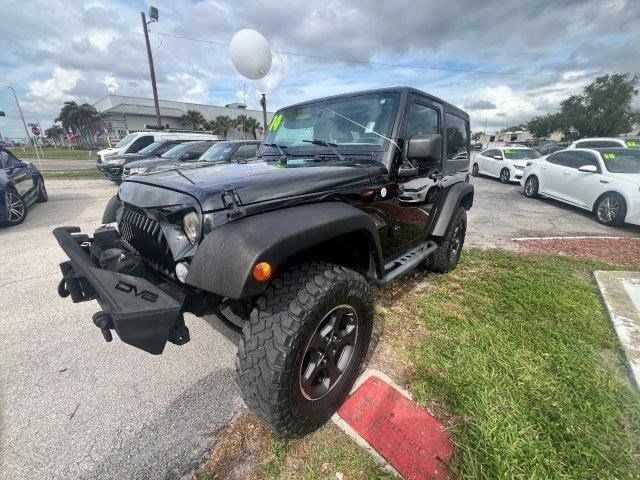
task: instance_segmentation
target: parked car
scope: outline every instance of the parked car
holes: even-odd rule
[[[537,162],[532,163],[526,167],[521,183],[525,196],[532,198],[542,195],[593,212],[598,222],[612,226],[621,226],[624,222],[640,226],[640,150],[617,147],[615,148],[581,149],[573,148],[554,153]]]
[[[585,138],[572,142],[567,148],[573,149],[576,148],[585,148],[589,149],[594,148],[633,148],[640,149],[640,139],[636,138],[626,138],[604,137],[595,137],[593,138]]]
[[[33,164],[20,160],[7,149],[0,147],[0,226],[13,226],[21,223],[26,219],[28,206],[36,202],[45,202],[49,199],[42,175]]]
[[[513,146],[514,147],[508,147],[490,148],[478,154],[475,158],[472,165],[471,174],[476,177],[478,174],[499,178],[502,183],[507,183],[519,180],[528,161],[538,159],[542,156],[535,150],[530,148]]]
[[[569,146],[569,142],[549,142],[535,149],[542,155],[547,155],[554,152],[565,149]]]
[[[211,148],[215,141],[190,141],[175,146],[160,156],[149,159],[132,162],[124,167],[122,178],[125,178],[130,175],[148,173],[161,169],[170,168],[189,162],[195,162],[207,151]]]
[[[154,142],[162,140],[180,140],[184,141],[191,140],[216,140],[220,139],[216,135],[205,133],[173,132],[157,131],[143,131],[129,134],[117,143],[115,147],[106,148],[97,152],[97,164],[104,163],[107,159],[117,155],[129,153],[136,153]]]
[[[421,177],[416,179],[410,180],[402,184],[398,199],[402,202],[409,203],[432,203],[434,195],[437,191],[436,180],[428,177]]]
[[[124,167],[130,163],[142,160],[154,159],[159,157],[176,146],[185,143],[183,139],[173,139],[171,140],[160,140],[152,143],[136,153],[127,153],[108,157],[104,163],[97,162],[96,167],[104,176],[104,177],[117,183],[121,181]],[[187,140],[187,142],[191,142],[196,140]]]
[[[298,104],[275,112],[259,157],[244,163],[177,169],[127,177],[107,206],[102,222],[106,224],[89,236],[76,227],[57,227],[53,234],[70,259],[62,264],[58,294],[77,302],[96,300],[100,309],[92,318],[108,342],[115,332],[122,341],[153,354],[161,354],[167,342],[183,346],[191,339],[183,314],[214,315],[231,328],[243,328],[236,361],[239,389],[248,407],[279,436],[291,438],[306,435],[325,423],[349,394],[366,357],[372,332],[374,307],[369,284],[386,285],[420,266],[444,274],[457,266],[466,236],[467,212],[473,205],[474,190],[466,174],[469,162],[469,116],[463,110],[428,94],[405,86],[335,96]],[[441,180],[435,202],[430,208],[397,202],[398,184],[436,171]]]
[[[255,157],[262,142],[255,140],[239,140],[237,141],[225,141],[217,143],[204,153],[199,160],[212,163],[229,162],[239,162],[246,161]]]

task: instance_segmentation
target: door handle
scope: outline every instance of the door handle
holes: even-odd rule
[[[539,168],[543,169],[547,169],[547,167],[546,166],[542,166]]]

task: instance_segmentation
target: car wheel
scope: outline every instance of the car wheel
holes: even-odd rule
[[[505,168],[503,168],[500,173],[500,177],[499,178],[501,182],[505,184],[510,182],[510,173],[509,169]]]
[[[451,271],[457,266],[463,247],[466,234],[467,220],[466,208],[459,207],[445,235],[436,241],[438,248],[430,256],[425,263],[427,269],[437,273],[446,273]]]
[[[38,191],[37,202],[40,203],[44,203],[48,201],[48,193],[45,185],[43,177],[39,177],[38,184]]]
[[[479,165],[476,163],[474,163],[472,167],[471,175],[475,177],[476,176],[478,175],[479,171]]]
[[[245,403],[266,425],[282,438],[297,438],[314,431],[330,418],[347,396],[358,375],[369,345],[373,324],[373,305],[367,282],[360,274],[343,267],[326,263],[306,263],[289,269],[267,289],[244,326],[236,360],[237,379]]]
[[[5,221],[3,221],[3,226],[13,226],[18,225],[24,221],[27,215],[27,207],[24,201],[14,188],[8,188],[5,193],[5,204],[7,213],[7,217]]]
[[[524,193],[526,197],[531,198],[535,198],[539,196],[539,181],[535,175],[531,175],[526,179],[524,187]]]
[[[616,193],[612,192],[604,195],[598,200],[594,209],[595,216],[600,223],[610,226],[621,226],[624,222],[626,214],[626,204],[623,197]]]

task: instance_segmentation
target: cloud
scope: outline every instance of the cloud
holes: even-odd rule
[[[495,103],[485,100],[477,100],[477,101],[464,105],[465,108],[469,110],[489,110],[496,109],[497,107]]]

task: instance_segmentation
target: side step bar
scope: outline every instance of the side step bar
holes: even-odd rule
[[[384,285],[407,273],[416,267],[439,247],[434,241],[427,241],[418,245],[399,257],[385,264],[385,274],[383,278],[371,278],[372,282],[379,285]]]

